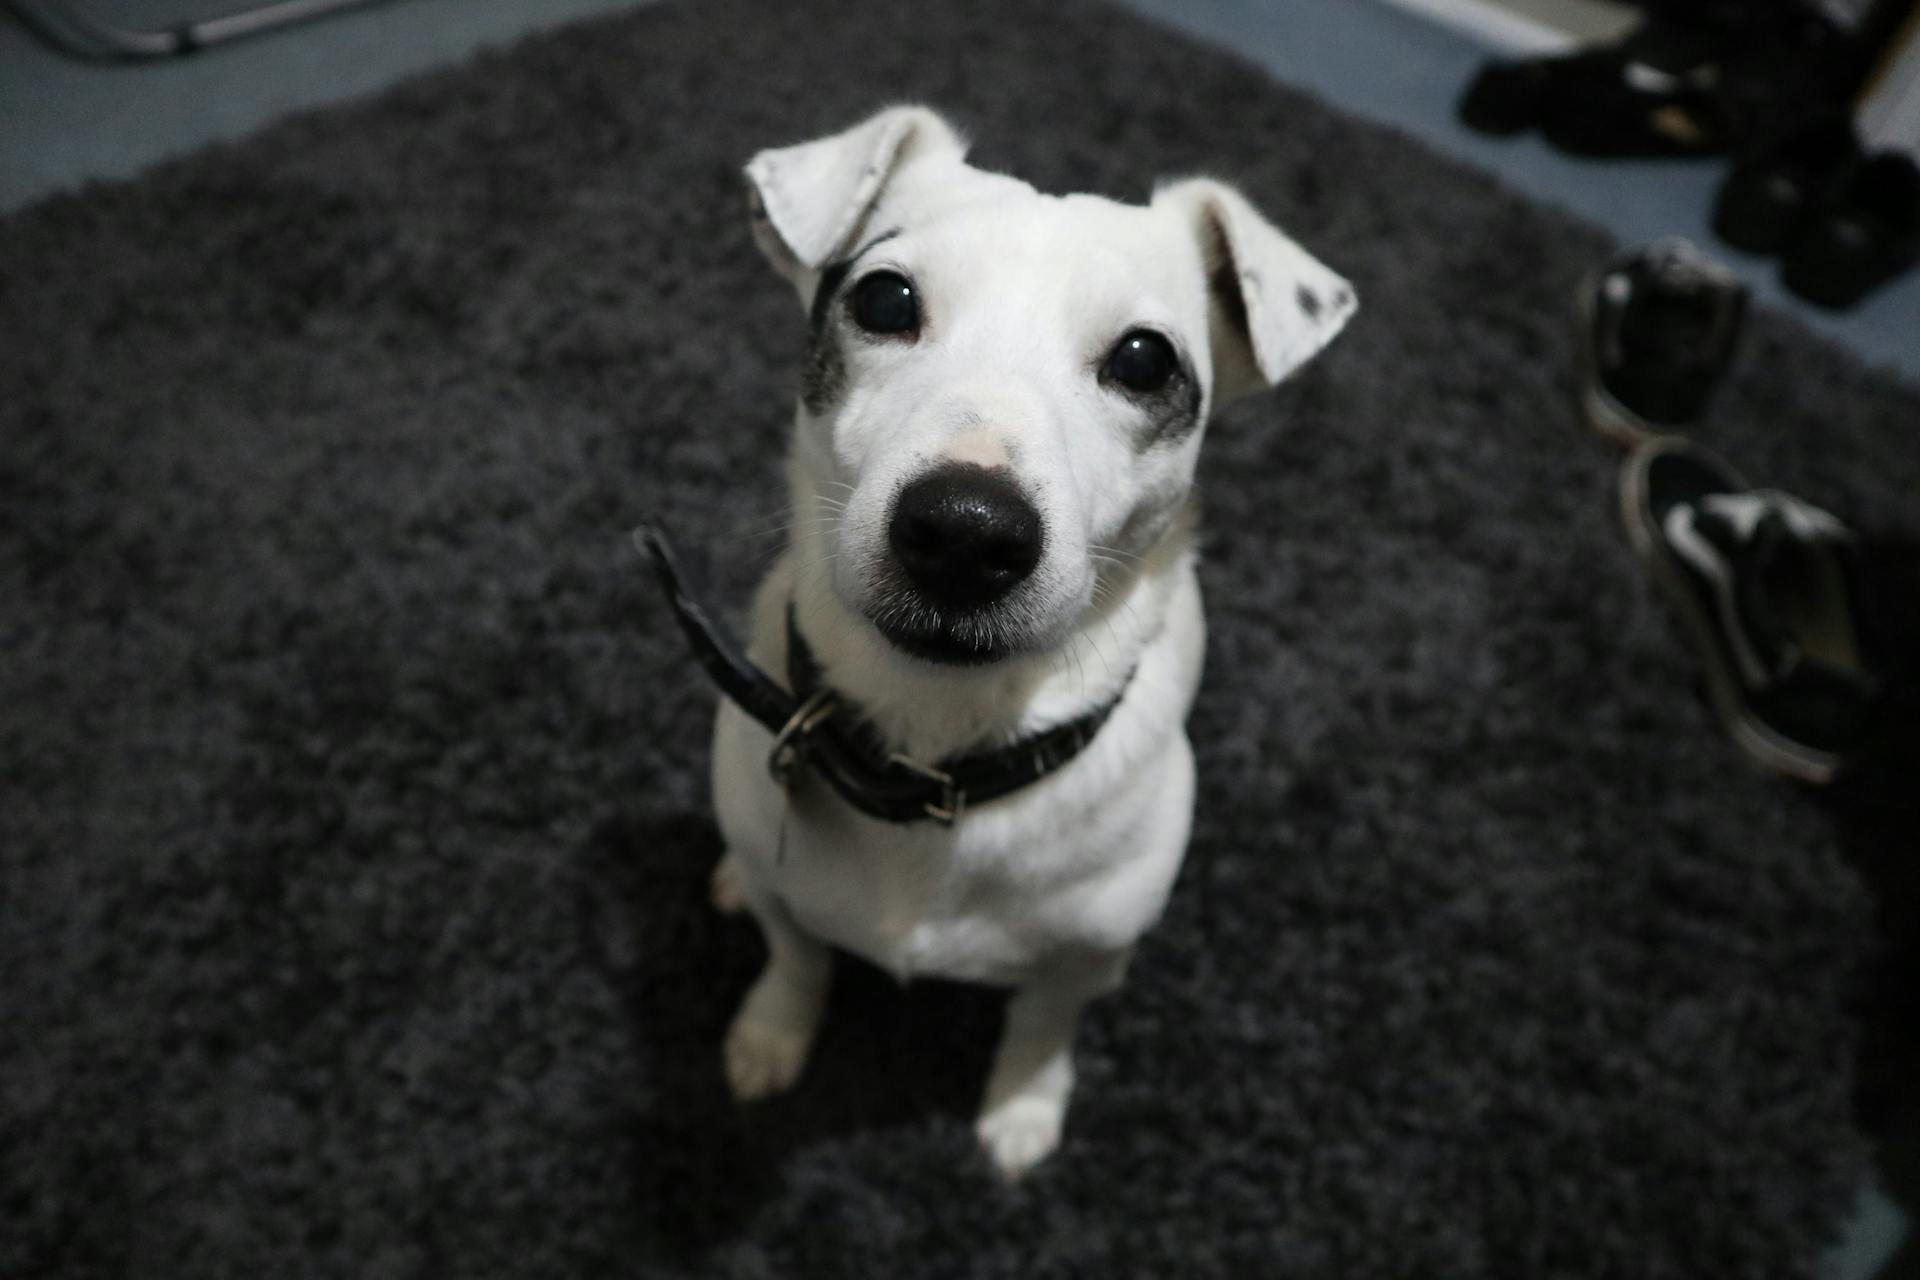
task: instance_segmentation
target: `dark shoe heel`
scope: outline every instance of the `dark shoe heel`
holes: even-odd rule
[[[1785,249],[1827,185],[1859,160],[1859,148],[1849,119],[1844,116],[1830,116],[1775,138],[1731,167],[1717,197],[1711,223],[1717,236],[1734,247],[1758,254],[1776,254]]]
[[[1488,64],[1475,76],[1459,100],[1456,109],[1460,121],[1475,131],[1494,136],[1512,136],[1536,125],[1551,81],[1550,64],[1545,60]]]

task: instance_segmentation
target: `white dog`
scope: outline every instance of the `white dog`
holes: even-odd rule
[[[785,1089],[800,1074],[822,1015],[834,945],[859,954],[904,980],[921,973],[1015,988],[976,1129],[999,1168],[1017,1176],[1056,1147],[1072,1085],[1071,1043],[1083,1006],[1121,981],[1133,945],[1161,914],[1189,838],[1195,767],[1183,727],[1201,671],[1205,632],[1195,574],[1190,489],[1207,418],[1235,395],[1281,381],[1340,331],[1357,305],[1351,287],[1265,221],[1232,187],[1202,179],[1162,187],[1145,207],[1082,195],[1058,197],[967,165],[955,130],[927,108],[900,106],[833,137],[759,154],[749,164],[756,241],[809,308],[812,334],[788,468],[793,532],[753,604],[750,656],[793,706],[753,715],[723,698],[713,741],[713,790],[728,851],[714,878],[715,902],[752,911],[771,953],[725,1040],[726,1078],[743,1101]]]

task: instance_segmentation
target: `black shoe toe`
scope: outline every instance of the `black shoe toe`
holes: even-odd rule
[[[1883,152],[1864,161],[1827,193],[1794,238],[1782,262],[1782,280],[1795,294],[1818,305],[1837,309],[1849,307],[1920,261],[1920,169],[1904,154]]]

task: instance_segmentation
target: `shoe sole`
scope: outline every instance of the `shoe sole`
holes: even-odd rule
[[[1845,761],[1832,753],[1820,752],[1782,736],[1751,715],[1744,702],[1740,688],[1721,653],[1719,633],[1701,605],[1685,572],[1674,564],[1662,536],[1646,519],[1645,453],[1638,453],[1626,463],[1620,488],[1620,513],[1632,549],[1682,619],[1706,668],[1710,704],[1727,734],[1752,761],[1770,771],[1814,785],[1827,784],[1843,770]]]

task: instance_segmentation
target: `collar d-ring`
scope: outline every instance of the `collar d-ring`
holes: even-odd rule
[[[803,700],[776,734],[768,758],[769,768],[774,778],[784,787],[790,786],[795,772],[803,757],[807,737],[838,709],[838,698],[829,687],[822,686]]]

